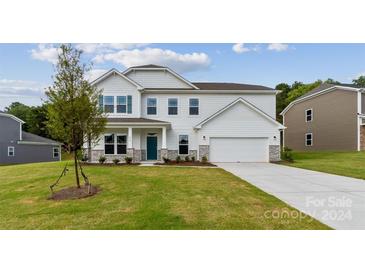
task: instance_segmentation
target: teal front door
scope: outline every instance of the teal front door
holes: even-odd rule
[[[157,136],[147,136],[147,160],[157,160]]]

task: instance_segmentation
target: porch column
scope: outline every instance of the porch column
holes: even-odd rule
[[[162,133],[161,150],[161,160],[165,159],[163,158],[168,158],[168,154],[166,136],[166,127],[162,127]]]
[[[133,132],[132,127],[128,127],[127,145],[127,157],[129,157],[133,159],[133,162],[135,162],[134,156],[133,141]]]

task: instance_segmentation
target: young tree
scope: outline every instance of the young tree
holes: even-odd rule
[[[365,76],[363,75],[359,76],[357,79],[353,79],[352,81],[354,85],[355,84],[357,87],[361,88],[364,88],[365,86]]]
[[[48,116],[47,127],[52,137],[67,144],[74,156],[74,162],[76,182],[78,189],[80,185],[77,156],[82,147],[85,142],[89,142],[96,141],[104,130],[106,121],[98,104],[98,100],[102,91],[91,85],[85,78],[85,73],[91,69],[91,67],[81,63],[80,59],[82,51],[76,49],[69,45],[61,45],[57,64],[55,68],[56,72],[53,78],[53,85],[47,89]]]

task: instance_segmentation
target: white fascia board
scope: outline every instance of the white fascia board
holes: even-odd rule
[[[60,146],[60,144],[58,143],[52,143],[40,142],[24,141],[19,141],[16,143],[21,144],[36,145],[45,145]]]
[[[277,91],[273,90],[207,90],[199,89],[201,90],[184,89],[180,89],[172,90],[166,89],[162,90],[156,89],[148,89],[143,91],[143,93],[148,94],[181,94],[179,93],[186,94],[190,94],[188,93],[195,94],[223,94],[221,93],[228,94],[271,94],[275,95]]]
[[[199,88],[194,85],[186,79],[169,68],[165,67],[167,68],[130,68],[121,73],[125,74],[123,75],[126,75],[132,71],[138,71],[138,70],[142,71],[146,70],[157,71],[167,71],[174,75],[176,77],[190,86],[195,89],[199,90]]]
[[[11,114],[5,113],[0,113],[0,116],[8,117],[13,119],[18,122],[22,124],[26,123],[25,122],[17,117]]]
[[[218,116],[222,113],[236,104],[236,103],[241,102],[245,104],[245,105],[253,110],[271,122],[277,125],[278,127],[278,129],[285,129],[285,127],[274,119],[274,118],[264,112],[255,106],[244,99],[240,97],[226,106],[221,109],[212,115],[205,119],[195,126],[194,125],[194,129],[200,129],[204,124]]]
[[[290,103],[290,104],[279,114],[283,116],[294,104],[319,96],[325,93],[326,93],[339,89],[345,90],[358,92],[362,90],[363,89],[349,87],[339,86],[334,86],[329,88],[328,88],[318,92],[295,100]]]
[[[126,80],[137,87],[138,90],[143,90],[144,88],[140,85],[131,79],[125,76],[124,74],[113,68],[96,79],[89,84],[94,85],[102,81],[107,78],[112,74],[114,73],[120,76],[124,79]]]

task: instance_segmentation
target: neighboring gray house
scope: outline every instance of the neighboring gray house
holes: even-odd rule
[[[318,151],[322,150],[343,151],[356,151],[365,150],[365,89],[356,87],[348,84],[323,84],[293,101],[282,111],[283,121],[285,127],[283,141],[285,146],[298,151]]]
[[[60,143],[55,141],[22,131],[22,125],[24,121],[12,115],[0,111],[0,164],[25,163],[38,162],[57,161],[61,161],[61,148]]]

